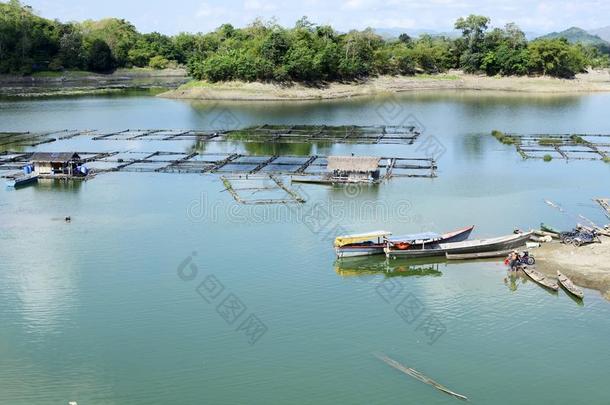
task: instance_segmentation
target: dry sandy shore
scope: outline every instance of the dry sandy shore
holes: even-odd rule
[[[540,249],[535,249],[532,253],[536,258],[536,265],[537,269],[546,274],[555,277],[557,269],[569,277],[576,284],[583,287],[599,290],[603,294],[606,299],[610,300],[610,237],[602,237],[602,243],[591,244],[580,247],[576,247],[569,245],[565,245],[555,242],[542,245]]]
[[[414,76],[382,76],[360,83],[334,83],[318,87],[310,87],[298,84],[286,86],[264,83],[224,82],[220,83],[190,82],[174,90],[162,93],[160,97],[180,99],[265,101],[310,100],[332,99],[362,96],[373,96],[378,94],[425,90],[484,90],[514,92],[530,92],[552,94],[559,94],[610,91],[610,72],[606,70],[597,70],[585,74],[581,74],[572,80],[559,79],[547,77],[492,77],[477,75],[470,75],[457,71],[436,75]]]

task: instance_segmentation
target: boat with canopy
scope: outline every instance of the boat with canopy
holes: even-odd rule
[[[474,227],[473,225],[442,234],[431,232],[427,232],[404,235],[395,237],[390,237],[392,232],[384,231],[378,231],[360,234],[340,236],[335,239],[334,245],[337,257],[341,258],[379,254],[383,254],[385,246],[391,246],[397,249],[406,249],[414,247],[420,247],[431,243],[450,242],[456,242],[468,239]]]
[[[450,242],[432,243],[406,249],[401,249],[388,245],[384,250],[386,256],[391,258],[402,257],[421,257],[444,256],[447,254],[464,254],[488,252],[492,252],[513,249],[523,246],[527,240],[531,237],[532,233],[531,232],[513,234],[494,238],[462,241],[460,242]]]
[[[377,254],[382,254],[385,246],[385,239],[393,234],[388,231],[374,231],[372,232],[340,236],[335,238],[334,245],[336,253],[339,258],[345,257],[362,256]]]

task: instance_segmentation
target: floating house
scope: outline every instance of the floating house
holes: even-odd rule
[[[366,156],[329,156],[327,159],[327,175],[328,179],[334,182],[375,182],[379,180],[380,174],[379,163],[381,158]]]
[[[66,177],[78,176],[82,175],[78,168],[81,163],[81,158],[76,152],[39,152],[33,154],[30,159],[34,166],[34,171],[35,175]]]

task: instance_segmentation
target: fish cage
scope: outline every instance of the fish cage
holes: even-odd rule
[[[511,138],[517,150],[523,158],[530,159],[548,159],[547,155],[554,159],[577,160],[606,160],[610,159],[610,134],[539,134],[523,135],[506,133],[506,137]]]
[[[275,142],[288,143],[344,143],[367,144],[413,144],[421,134],[419,129],[413,126],[371,125],[367,126],[347,125],[339,126],[317,125],[264,125],[229,130],[183,129],[126,129],[109,131],[87,130],[75,130],[65,129],[53,131],[35,132],[0,132],[0,147],[31,147],[39,145],[82,136],[95,141],[187,141],[210,142],[250,142],[271,143]]]
[[[296,191],[289,188],[282,182],[280,178],[273,175],[233,175],[231,176],[221,176],[221,179],[226,189],[232,196],[237,203],[249,205],[254,204],[258,205],[265,204],[299,204],[307,202]]]
[[[290,155],[282,155],[264,156],[233,153],[185,153],[166,151],[145,152],[141,151],[77,152],[80,157],[80,162],[97,173],[123,171],[140,172],[187,173],[206,174],[210,173],[231,174],[270,174],[300,176],[322,175],[328,172],[329,157],[317,155],[294,156]],[[419,157],[374,157],[374,161],[381,180],[396,177],[436,177],[437,166],[434,159]],[[8,152],[0,152],[0,170],[12,170],[19,169],[25,164],[30,163],[33,153]]]

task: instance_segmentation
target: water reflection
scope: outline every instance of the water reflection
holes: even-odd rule
[[[270,142],[266,143],[250,142],[241,142],[242,147],[247,153],[255,155],[294,155],[307,156],[312,154],[313,148],[316,144],[308,143],[286,143]]]
[[[534,93],[491,91],[447,90],[433,91],[406,93],[391,97],[396,97],[400,100],[406,100],[415,101],[423,103],[436,103],[443,100],[463,106],[468,109],[474,109],[478,110],[491,107],[494,105],[515,106],[523,107],[528,104],[537,106],[560,107],[565,107],[577,105],[582,99],[582,95],[577,95],[550,93]]]
[[[354,208],[358,208],[362,213],[369,209],[371,213],[375,213],[375,209],[382,208],[377,204],[375,203],[380,192],[380,184],[354,183],[352,184],[334,184],[329,190],[330,197],[334,199],[340,200],[346,197],[350,199],[350,204],[354,204]]]
[[[34,187],[36,192],[47,192],[49,191],[56,192],[60,191],[65,192],[72,192],[76,193],[81,191],[83,184],[84,180],[71,180],[49,179],[39,179],[37,183]]]
[[[14,143],[12,143],[1,145],[0,146],[0,152],[25,152],[27,148],[27,147],[23,145],[18,142]]]
[[[445,260],[431,259],[428,260],[422,259],[402,261],[397,265],[395,261],[391,261],[382,256],[375,257],[360,257],[337,259],[334,265],[336,273],[342,277],[355,277],[379,274],[383,274],[387,277],[412,277],[431,276],[438,277],[443,274],[439,269],[441,264],[445,263]]]
[[[241,136],[231,135],[226,138],[232,140],[226,144],[231,150],[246,154],[263,156],[284,155],[309,156],[318,152],[318,151],[330,149],[333,144],[321,143],[293,143],[271,142],[250,142]],[[201,140],[196,140],[188,149],[189,153],[197,152],[198,153],[204,153],[210,147],[210,142],[206,142]]]
[[[531,280],[522,270],[512,271],[508,270],[506,276],[503,281],[504,283],[511,292],[516,292],[521,285],[525,285],[531,283],[536,287],[541,290],[546,291],[549,295],[557,296],[559,292],[541,286]]]

